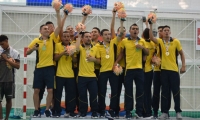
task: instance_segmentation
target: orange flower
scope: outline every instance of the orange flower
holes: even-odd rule
[[[90,5],[86,5],[82,7],[82,11],[83,13],[81,14],[86,15],[93,13],[92,12],[92,7]]]
[[[53,8],[57,10],[62,9],[63,5],[62,6],[62,1],[60,0],[53,0],[51,4]]]
[[[84,24],[80,23],[79,22],[77,26],[76,24],[76,31],[85,31],[86,27]]]
[[[73,5],[71,4],[66,4],[64,7],[64,11],[68,13],[67,14],[72,12],[73,10]]]
[[[149,19],[154,23],[156,23],[157,17],[155,13],[151,12],[148,16],[148,21]]]
[[[121,2],[115,2],[114,5],[115,10],[117,11],[121,9],[122,8],[124,8],[124,4]]]
[[[72,45],[68,46],[67,47],[67,52],[69,55],[69,56],[73,55],[76,51],[76,46]]]
[[[12,67],[7,61],[6,63],[7,67],[10,69],[12,69]],[[12,58],[9,58],[9,61],[15,62],[16,61]]]
[[[126,12],[124,8],[120,8],[122,9],[118,10],[118,17],[121,19],[125,19],[127,15],[126,16]]]
[[[118,76],[123,73],[123,69],[122,68],[118,63],[114,68],[114,73]]]
[[[152,58],[152,64],[155,66],[160,66],[161,62],[161,59],[158,57],[154,55]]]

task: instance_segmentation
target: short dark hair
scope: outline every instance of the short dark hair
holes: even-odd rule
[[[42,24],[40,27],[40,31],[44,25],[45,27],[46,25],[46,24]]]
[[[170,26],[166,25],[162,27],[164,28],[162,29],[166,28],[169,28],[170,30]]]
[[[93,27],[93,29],[96,29],[100,35],[100,29],[97,27]]]
[[[147,28],[143,31],[143,35],[144,39],[149,39],[149,28]]]
[[[163,26],[158,26],[158,29],[163,29]]]
[[[107,29],[102,29],[100,33],[102,36],[105,31],[110,31]]]
[[[52,24],[54,25],[53,22],[49,21],[48,20],[45,24],[45,25]]]
[[[137,26],[137,27],[139,26],[135,23],[131,25],[129,30],[131,30],[132,25],[133,26]]]
[[[91,33],[87,31],[86,31],[79,33],[83,35],[81,37],[83,38],[86,33]]]
[[[67,31],[63,31],[63,33],[70,33]]]
[[[67,28],[71,26],[72,28],[72,25],[69,25],[65,28]]]
[[[0,42],[2,42],[8,40],[8,37],[5,35],[0,35]]]
[[[118,27],[117,32],[119,31],[120,27]],[[124,26],[123,28],[126,30],[126,28]]]

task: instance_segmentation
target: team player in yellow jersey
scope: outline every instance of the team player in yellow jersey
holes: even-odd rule
[[[130,37],[122,40],[121,51],[121,53],[116,62],[117,64],[124,55],[125,57],[126,65],[125,82],[124,80],[125,92],[125,102],[126,119],[131,119],[132,115],[131,116],[131,112],[133,109],[133,80],[135,81],[136,87],[136,117],[138,118],[142,118],[143,107],[144,89],[144,74],[142,66],[142,53],[144,53],[146,55],[150,54],[149,53],[149,51],[146,46],[145,41],[144,39],[138,37],[139,29],[140,28],[136,25],[138,24],[132,24],[130,27],[129,31],[130,33]]]
[[[88,104],[87,91],[89,92],[90,96],[90,105],[92,114],[92,118],[98,118],[97,112],[98,112],[97,94],[98,90],[97,84],[97,80],[96,76],[94,72],[94,67],[95,63],[98,64],[100,63],[100,57],[99,52],[96,46],[93,46],[91,43],[91,34],[88,32],[82,32],[82,37],[80,34],[76,42],[76,47],[79,52],[80,57],[79,62],[79,68],[77,84],[78,84],[79,98],[79,111],[81,112],[80,117],[81,118],[85,118],[87,113],[88,108]],[[80,45],[80,41],[82,38],[83,44]]]
[[[119,118],[120,104],[120,98],[122,89],[122,85],[124,82],[124,76],[125,70],[124,72],[125,68],[125,60],[123,57],[119,62],[118,64],[123,68],[123,70],[122,74],[119,75],[118,89],[117,96],[117,100],[118,106],[116,110],[115,111],[116,118]],[[115,22],[116,12],[113,8],[112,14],[113,14],[111,22],[111,30],[110,28],[111,32],[111,39],[114,39],[116,37],[115,28],[114,30]],[[124,26],[123,28],[124,30],[122,35],[121,36],[121,40],[118,41],[117,48],[117,55],[118,57],[120,53],[122,40],[124,39],[126,34],[126,30]],[[120,27],[118,27],[117,31],[117,35],[120,35]]]
[[[54,84],[54,76],[55,70],[54,72],[53,53],[53,49],[54,39],[57,39],[61,26],[60,10],[56,10],[56,14],[58,26],[53,34],[50,35],[50,33],[47,25],[41,25],[40,28],[40,32],[41,36],[38,38],[36,38],[32,41],[28,47],[27,53],[26,54],[28,55],[32,53],[34,51],[36,51],[36,67],[34,73],[34,78],[33,83],[34,93],[33,97],[34,105],[35,109],[33,117],[37,117],[40,116],[40,113],[38,109],[39,107],[39,95],[40,89],[43,89],[43,86],[46,85],[48,94],[47,96],[46,109],[45,111],[46,117],[50,117],[51,115],[49,109],[52,101]]]
[[[54,24],[50,21],[48,21],[44,24],[47,25],[49,30],[50,36],[53,36],[55,33],[54,34],[55,28]],[[40,103],[42,102],[40,101],[44,98],[43,97],[45,91],[45,87],[44,85],[43,89],[40,89],[39,96]],[[54,41],[53,44],[53,50],[55,48],[55,44],[61,42],[60,39],[60,37],[58,36],[52,40]],[[51,106],[51,111],[53,115],[54,112],[54,107],[53,109],[54,105],[54,99],[55,85],[54,87],[53,94],[53,98]],[[56,71],[56,62],[54,61],[55,73]],[[41,110],[39,107],[39,112]],[[54,82],[55,84],[55,81]]]
[[[175,104],[176,118],[178,119],[182,119],[181,112],[182,112],[180,106],[180,79],[177,58],[179,52],[181,58],[182,64],[180,71],[181,74],[185,72],[185,59],[181,44],[179,40],[177,39],[173,39],[170,37],[171,31],[170,32],[170,27],[166,25],[166,26],[163,27],[163,38],[161,39],[157,39],[153,37],[152,32],[152,24],[150,24],[150,39],[154,41],[154,43],[159,44],[161,49],[160,48],[161,56],[161,83],[162,87],[161,100],[161,109],[162,115],[158,118],[162,119],[166,119],[168,118],[168,114],[167,113],[169,112],[168,105],[170,100],[169,99],[169,88],[171,88],[171,92],[172,91]]]
[[[55,109],[56,113],[53,115],[56,117],[60,117],[61,113],[61,99],[62,95],[63,87],[65,87],[65,101],[67,105],[66,108],[66,114],[69,114],[69,117],[76,117],[76,114],[74,113],[76,106],[76,84],[73,70],[72,68],[73,62],[77,62],[77,59],[75,55],[72,55],[70,57],[68,52],[67,54],[67,47],[69,47],[71,45],[70,40],[70,36],[69,32],[65,31],[64,30],[62,37],[62,43],[57,43],[55,47],[55,51],[54,60],[58,61],[57,62],[56,82],[55,99]]]
[[[160,66],[154,66],[153,84],[153,90],[152,103],[153,113],[154,113],[153,117],[154,119],[158,119],[158,112],[160,101],[160,97],[161,81],[161,71]],[[158,36],[161,40],[162,38],[163,26],[159,26],[158,29]],[[160,50],[159,44],[156,45],[156,50],[154,54],[155,55],[160,58],[160,54],[161,55],[159,48]],[[169,110],[171,106],[171,90],[169,87],[169,93],[168,110]],[[169,116],[169,113],[168,114]]]
[[[143,68],[144,66],[144,108],[143,117],[146,119],[151,119],[152,113],[151,109],[152,101],[151,103],[152,95],[151,90],[153,78],[153,69],[151,60],[152,60],[153,55],[155,52],[155,46],[154,42],[150,41],[149,32],[149,28],[145,28],[145,30],[144,30],[142,35],[145,40],[147,47],[149,50],[149,55],[147,56],[145,56],[145,62]]]
[[[55,100],[55,114],[52,115],[55,117],[60,117],[61,113],[61,99],[62,95],[63,87],[65,87],[65,92],[69,94],[65,94],[65,102],[66,112],[65,117],[76,117],[76,114],[74,114],[74,111],[76,107],[76,83],[73,70],[72,71],[72,67],[73,63],[76,63],[76,56],[74,55],[68,56],[70,55],[66,52],[68,47],[71,45],[70,40],[70,35],[69,31],[64,31],[63,33],[63,27],[66,19],[68,15],[66,14],[64,14],[64,15],[61,22],[61,30],[59,35],[62,41],[61,43],[57,43],[55,47],[54,58],[55,61],[57,61],[56,81]]]
[[[107,87],[107,83],[108,79],[111,87],[111,91],[110,106],[109,114],[110,114],[112,118],[116,118],[115,111],[118,111],[118,98],[117,94],[118,90],[118,83],[119,77],[114,73],[113,72],[113,66],[117,57],[117,47],[118,41],[120,41],[124,30],[123,27],[123,21],[121,21],[121,26],[120,35],[111,40],[111,36],[109,31],[110,30],[106,29],[101,30],[101,35],[103,39],[103,41],[98,45],[96,46],[98,47],[101,59],[101,65],[99,78],[98,82],[99,88],[99,94],[98,99],[99,105],[100,117],[104,117],[105,115],[105,107],[106,109],[105,99]]]
[[[93,27],[91,34],[92,40],[92,44],[93,46],[98,45],[100,41],[98,39],[100,35],[100,29],[97,27]],[[100,64],[95,64],[95,73],[98,79],[99,75],[100,69]]]
[[[70,25],[69,24],[66,28],[66,31],[69,32],[70,36],[70,44],[75,45],[76,43],[76,41],[77,33],[75,33],[74,28]],[[77,79],[78,73],[78,65],[77,63],[73,63],[73,66],[72,66],[74,74],[75,79]],[[76,85],[76,101],[77,111],[79,111],[79,102],[78,98],[79,94],[78,93],[78,89]],[[64,16],[61,22],[62,26],[62,30],[61,28],[62,31],[67,17],[67,15],[64,15]],[[87,16],[83,16],[81,23],[84,24],[87,18]],[[67,117],[70,115],[67,113],[65,113],[64,116]],[[62,36],[63,32],[60,32],[60,37]],[[67,103],[65,103],[65,106],[67,106]]]

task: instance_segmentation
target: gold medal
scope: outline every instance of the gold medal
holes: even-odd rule
[[[86,62],[88,62],[88,59],[85,59]]]
[[[167,56],[169,56],[169,52],[167,50],[166,55]]]
[[[108,58],[111,56],[107,55],[105,57],[106,59],[110,59]]]

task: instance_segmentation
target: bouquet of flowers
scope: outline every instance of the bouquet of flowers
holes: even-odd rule
[[[78,31],[85,31],[86,27],[84,24],[80,23],[78,23],[75,28],[77,32]]]
[[[148,16],[148,20],[149,24],[156,23],[157,18],[156,13],[157,8],[156,10],[155,8],[154,12],[150,12]]]
[[[12,67],[7,61],[6,63],[7,67],[10,69],[12,69]],[[10,60],[8,61],[12,61],[14,62],[16,61],[12,58],[7,58]]]
[[[60,0],[53,0],[51,4],[54,9],[58,10],[63,8],[62,1]]]
[[[123,72],[123,71],[122,67],[118,64],[114,67],[114,70],[113,70],[116,75],[118,76],[122,74]]]
[[[90,5],[86,5],[82,7],[82,13],[84,16],[88,16],[87,15],[92,13],[92,7]]]
[[[67,51],[67,52],[69,55],[69,56],[73,55],[76,51],[76,46],[75,45],[71,45],[66,47]]]
[[[71,4],[66,4],[64,7],[64,11],[67,16],[69,12],[70,13],[71,13],[73,9],[73,5]]]
[[[161,59],[155,55],[152,57],[152,64],[155,66],[160,66],[161,63]]]
[[[121,8],[121,9],[116,12],[118,12],[118,16],[122,21],[126,21],[126,19],[125,19],[127,15],[126,16],[126,12],[124,8]]]
[[[116,2],[115,1],[114,6],[115,11],[117,11],[121,9],[122,8],[124,8],[124,4],[121,2]]]

